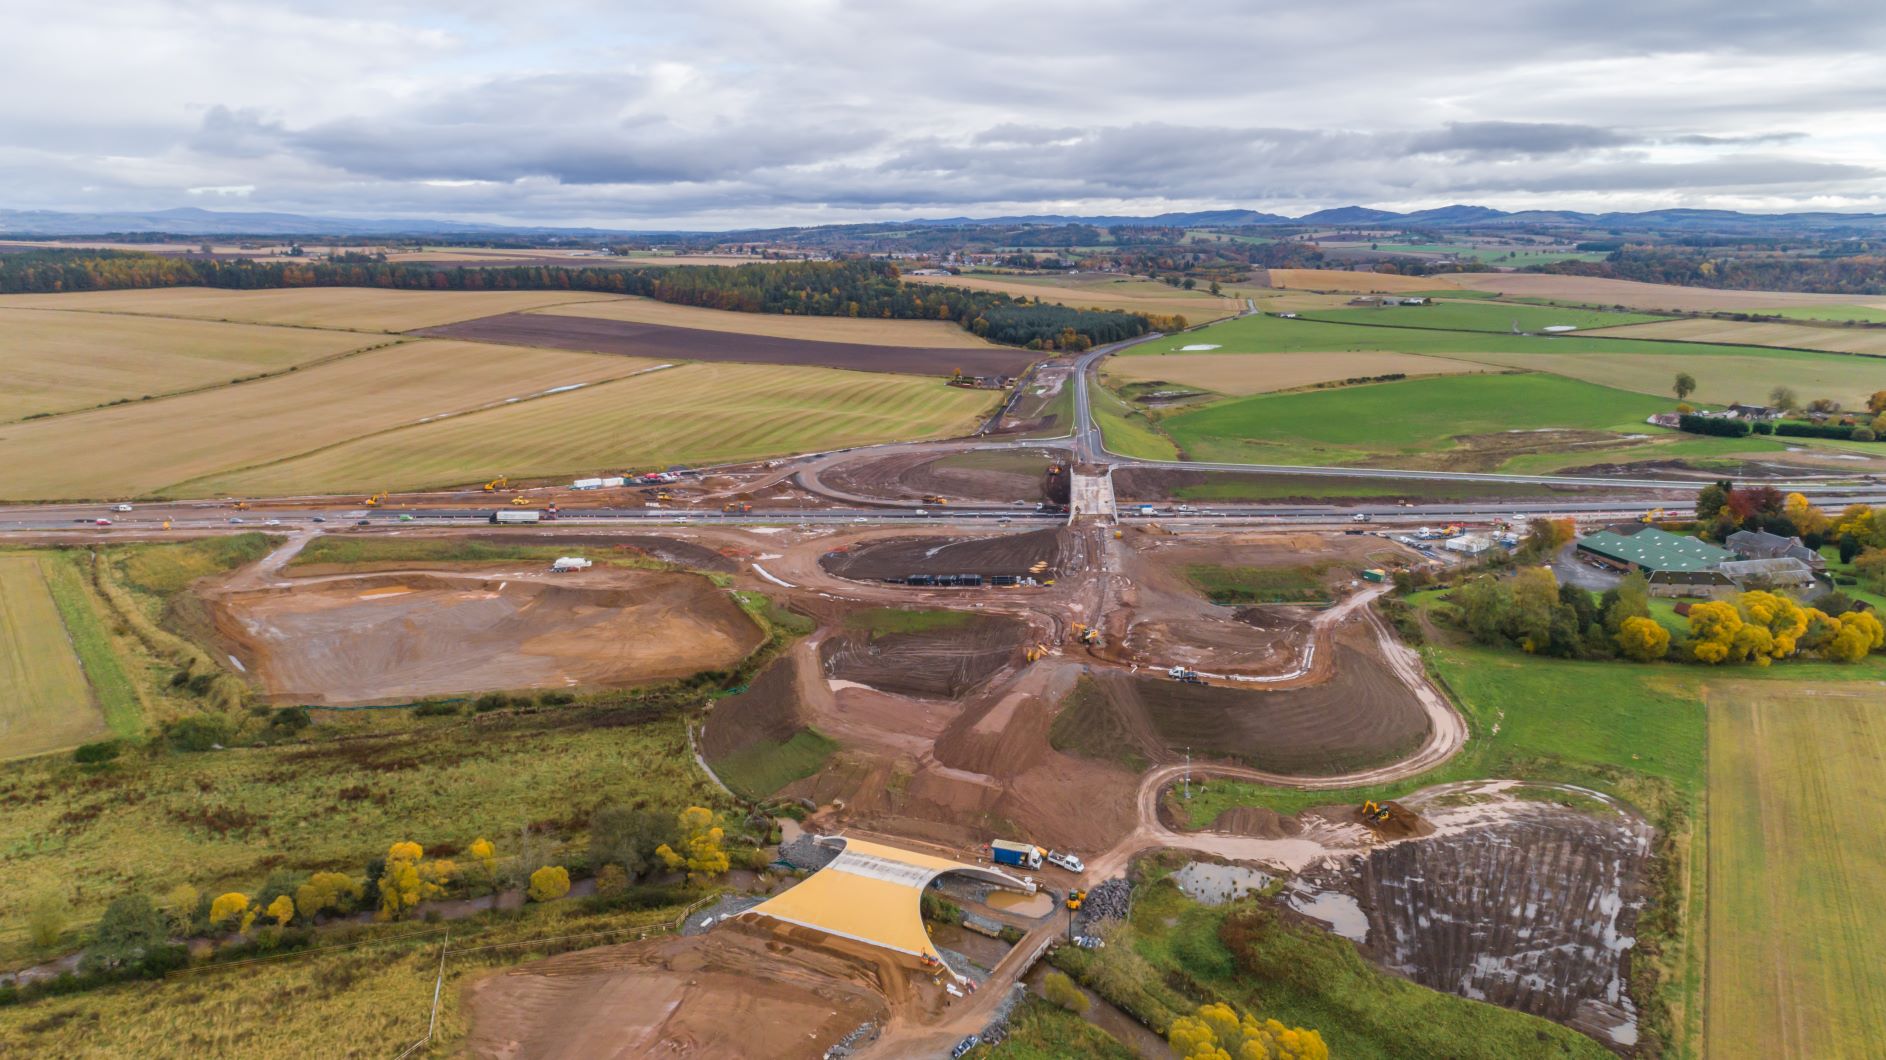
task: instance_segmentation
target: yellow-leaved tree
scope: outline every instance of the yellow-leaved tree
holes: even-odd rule
[[[724,830],[717,815],[710,809],[694,805],[679,814],[677,821],[681,837],[678,841],[679,851],[667,844],[659,845],[656,855],[672,870],[686,869],[691,882],[699,882],[724,874],[730,867],[730,860],[723,848]]]
[[[442,895],[455,870],[454,863],[443,859],[425,859],[422,846],[413,842],[395,842],[389,849],[383,873],[379,881],[380,899],[379,919],[392,919],[403,915],[422,901]]]
[[[213,900],[209,915],[209,922],[215,926],[233,929],[239,933],[248,931],[256,915],[248,896],[239,892],[228,892]]]
[[[1743,626],[1742,617],[1731,603],[1712,601],[1693,605],[1688,616],[1693,655],[1699,661],[1710,664],[1719,664],[1731,658],[1736,638]]]
[[[1788,597],[1771,592],[1759,590],[1741,593],[1736,599],[1737,606],[1747,624],[1760,627],[1769,633],[1772,642],[1768,654],[1774,658],[1783,658],[1794,654],[1799,639],[1808,627],[1809,619],[1807,610]]]
[[[1828,516],[1801,493],[1795,492],[1787,495],[1784,501],[1783,513],[1793,526],[1797,535],[1824,534],[1832,524]]]
[[[530,876],[528,890],[528,897],[531,901],[542,902],[552,901],[563,897],[569,892],[571,884],[567,869],[560,866],[544,866],[534,871]]]
[[[1879,650],[1886,645],[1886,627],[1872,612],[1850,612],[1831,619],[1836,626],[1820,650],[1821,654],[1830,660],[1853,663],[1863,660],[1870,652]]]
[[[1647,662],[1663,658],[1667,652],[1670,640],[1670,632],[1654,619],[1638,616],[1624,618],[1620,625],[1615,639],[1621,651],[1631,659]]]
[[[1241,1015],[1228,1004],[1202,1005],[1194,1015],[1175,1018],[1168,1032],[1168,1042],[1177,1056],[1191,1060],[1328,1060],[1329,1050],[1316,1030],[1301,1028],[1291,1028],[1274,1019],[1261,1022],[1249,1014]]]
[[[296,909],[304,919],[311,922],[321,913],[328,911],[345,911],[351,904],[360,900],[364,891],[364,882],[347,874],[329,871],[314,872],[296,891],[294,898]]]
[[[278,927],[285,927],[296,916],[296,907],[292,898],[286,894],[277,896],[267,907],[266,914],[271,918],[275,920]]]
[[[479,837],[467,848],[467,852],[484,872],[489,873],[495,872],[497,861],[497,857],[494,844],[484,837]]]

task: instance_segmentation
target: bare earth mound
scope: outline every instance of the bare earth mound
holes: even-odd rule
[[[701,751],[710,760],[717,761],[760,742],[783,743],[806,726],[798,703],[796,655],[782,655],[767,665],[744,692],[717,700],[701,732]]]
[[[428,329],[422,334],[466,338],[505,344],[598,352],[677,361],[731,361],[791,365],[807,365],[866,371],[946,376],[958,369],[968,375],[1018,375],[1033,359],[1027,351],[991,347],[987,349],[942,349],[825,342],[582,317],[511,313]]]
[[[789,957],[748,934],[722,929],[710,934],[588,949],[531,963],[481,979],[464,990],[471,1030],[464,1047],[471,1056],[497,1058],[622,1058],[651,1056],[815,1058],[867,1020],[884,1018],[885,1000],[874,988],[872,971],[859,963],[809,947],[793,947]]]
[[[696,575],[612,570],[548,580],[432,574],[380,575],[326,579],[289,587],[228,594],[211,601],[216,627],[231,653],[279,701],[332,705],[402,701],[420,697],[503,689],[623,686],[732,666],[762,643],[762,633],[733,600]]]
[[[1139,753],[1153,760],[1168,760],[1188,747],[1195,756],[1232,758],[1257,769],[1286,774],[1321,775],[1378,765],[1409,752],[1426,737],[1430,721],[1418,700],[1387,666],[1369,654],[1345,645],[1338,647],[1333,676],[1323,683],[1287,689],[1261,690],[1185,684],[1170,680],[1111,673],[1093,675],[1102,695],[1076,698],[1075,704],[1092,716],[1068,720],[1068,726],[1108,726],[1136,741]]]
[[[957,698],[984,682],[1002,667],[1017,659],[1028,631],[1025,622],[991,616],[975,616],[961,626],[918,632],[873,634],[869,631],[851,630],[831,636],[820,645],[821,660],[830,677],[865,684],[886,691],[910,695],[949,698]]]
[[[1062,531],[1055,528],[1019,534],[954,541],[937,537],[893,538],[861,545],[846,551],[825,554],[819,562],[827,572],[843,578],[866,581],[900,578],[913,574],[978,574],[986,576],[1009,574],[1054,578],[1062,559]],[[1039,573],[1033,570],[1037,563],[1045,565]]]

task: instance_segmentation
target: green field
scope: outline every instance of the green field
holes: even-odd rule
[[[242,470],[207,474],[188,483],[191,492],[249,494],[421,488],[467,483],[504,471],[515,480],[678,463],[708,465],[893,440],[948,436],[970,432],[1000,396],[947,386],[934,379],[820,368],[697,362],[551,396],[345,440]]]
[[[1563,353],[1534,351],[1507,353],[1475,352],[1464,357],[1484,363],[1541,371],[1646,394],[1665,395],[1674,403],[1670,387],[1677,372],[1688,373],[1698,384],[1689,401],[1700,404],[1763,403],[1774,388],[1785,385],[1804,397],[1832,397],[1847,407],[1862,407],[1866,397],[1886,384],[1886,362],[1871,357],[1783,350],[1737,349],[1663,342],[1658,349]]]
[[[1212,473],[1204,482],[1179,486],[1171,491],[1173,498],[1192,501],[1262,500],[1279,499],[1398,499],[1449,500],[1527,498],[1564,495],[1548,486],[1533,484],[1436,480],[1389,480],[1307,474],[1277,474],[1243,475],[1235,473]],[[1142,499],[1136,491],[1133,499]]]
[[[1886,826],[1875,811],[1886,798],[1886,706],[1875,689],[1763,685],[1733,685],[1710,697],[1710,760],[1707,1054],[1713,1057],[1754,1056],[1832,1058],[1878,1056],[1880,1027],[1886,1026],[1886,922]]]
[[[1263,603],[1291,603],[1328,601],[1329,591],[1323,580],[1328,567],[1230,567],[1207,564],[1192,564],[1183,569],[1187,581],[1215,604],[1230,606]]]
[[[1257,395],[1165,417],[1160,424],[1192,460],[1317,465],[1428,456],[1456,448],[1455,437],[1546,429],[1657,432],[1642,423],[1648,415],[1667,409],[1667,403],[1632,393],[1542,374],[1453,376],[1296,393]],[[1492,440],[1501,446],[1528,442],[1522,435]]]
[[[784,741],[760,740],[712,763],[715,774],[730,788],[746,799],[763,800],[792,782],[816,773],[839,747],[836,742],[813,729],[803,728]]]
[[[1515,323],[1521,332],[1535,332],[1547,327],[1565,325],[1584,330],[1653,322],[1667,318],[1646,314],[1607,312],[1585,309],[1563,309],[1476,301],[1445,301],[1423,306],[1360,307],[1302,311],[1300,318],[1341,323],[1414,328],[1511,333]]]
[[[1091,413],[1103,436],[1105,447],[1114,454],[1130,457],[1161,460],[1176,459],[1179,454],[1171,439],[1160,432],[1146,414],[1103,386],[1090,387]]]
[[[48,566],[66,562],[61,556],[26,553],[0,553],[0,749],[0,757],[9,758],[37,754],[78,744],[108,733],[105,718],[96,703],[50,583]]]

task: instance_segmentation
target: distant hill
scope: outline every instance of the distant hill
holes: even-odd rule
[[[1751,214],[1717,210],[1672,209],[1631,213],[1591,213],[1550,210],[1506,211],[1470,204],[1456,204],[1407,214],[1353,205],[1315,211],[1299,217],[1239,209],[1136,215],[1035,214],[977,218],[964,216],[873,224],[739,230],[726,232],[516,226],[416,218],[325,217],[287,213],[223,211],[183,208],[143,212],[81,212],[0,210],[0,235],[27,238],[159,234],[180,237],[422,237],[567,239],[591,241],[636,237],[700,242],[722,237],[761,240],[824,232],[991,226],[1056,226],[1220,228],[1280,226],[1369,226],[1387,228],[1522,228],[1584,231],[1717,233],[1724,234],[1877,234],[1886,231],[1886,215],[1815,212]]]

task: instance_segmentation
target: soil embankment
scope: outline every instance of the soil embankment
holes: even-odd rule
[[[976,688],[1004,666],[1018,660],[1028,631],[1026,623],[1016,619],[964,614],[962,620],[940,628],[909,632],[878,633],[866,630],[844,630],[825,639],[820,646],[821,661],[830,678],[864,684],[888,692],[924,697],[957,698]]]

